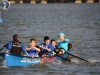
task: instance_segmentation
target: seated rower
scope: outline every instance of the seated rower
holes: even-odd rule
[[[62,54],[66,51],[68,51],[68,45],[69,39],[65,39],[65,34],[63,33],[61,33],[58,35],[59,39],[58,41],[57,39],[57,47],[59,48],[63,48],[64,50],[61,49],[60,54]]]
[[[43,56],[41,57],[48,56],[52,56],[52,53],[54,49],[53,45],[50,44],[50,40],[48,36],[45,36],[44,39],[44,43],[41,43],[39,47],[41,48],[41,52],[39,53],[40,57]]]
[[[13,41],[8,42],[6,45],[3,46],[10,50],[10,53],[18,55],[21,55],[21,50],[22,52],[23,50],[24,54],[25,52],[28,57],[29,55],[25,49],[25,48],[24,44],[20,42],[20,39],[18,35],[16,33],[13,37]]]
[[[53,56],[55,54],[59,54],[58,48],[57,48],[56,44],[57,44],[56,40],[52,39],[50,43],[54,46]]]
[[[64,49],[63,48],[59,48],[56,46],[57,44],[56,40],[52,39],[51,42],[51,43],[54,47],[53,55],[58,54],[63,54],[64,53]]]
[[[36,40],[34,39],[30,39],[30,47],[26,47],[26,51],[27,50],[29,55],[33,57],[39,57],[38,54],[39,51],[40,53],[40,49],[36,47]]]

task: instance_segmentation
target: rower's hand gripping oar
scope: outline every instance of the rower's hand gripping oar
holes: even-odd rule
[[[0,50],[1,51],[6,47],[6,43]]]
[[[5,48],[5,44],[0,50],[1,51]],[[5,53],[0,53],[0,57],[1,56]]]
[[[89,61],[79,57],[75,55],[68,53],[70,52],[65,52],[65,53],[77,58],[87,62],[89,62]]]

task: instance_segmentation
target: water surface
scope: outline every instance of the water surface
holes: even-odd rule
[[[37,44],[39,45],[42,41],[43,43],[43,38],[44,36],[48,36],[52,39],[58,39],[57,34],[58,36],[59,32],[64,32],[66,36],[66,38],[68,38],[73,45],[73,47],[71,53],[78,56],[83,58],[92,62],[91,64],[89,63],[84,62],[75,58],[72,59],[73,63],[69,63],[67,60],[65,63],[54,63],[56,62],[46,64],[44,65],[35,65],[27,67],[10,67],[8,68],[1,65],[0,68],[0,75],[44,75],[100,75],[100,9],[100,4],[96,3],[92,4],[45,4],[22,4],[12,4],[9,10],[7,11],[2,11],[2,19],[4,20],[4,24],[0,24],[0,48],[9,41],[12,40],[12,36],[16,33],[19,34],[21,41],[27,46],[29,46],[29,39],[32,38],[36,38],[37,40]],[[7,49],[2,50],[5,52],[6,50]],[[92,63],[94,62],[99,62],[99,63]],[[1,58],[0,61],[1,63]]]

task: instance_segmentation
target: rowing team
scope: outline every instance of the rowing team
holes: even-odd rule
[[[50,40],[48,36],[45,36],[44,39],[44,43],[42,43],[38,46],[36,46],[36,39],[30,39],[30,47],[25,47],[23,43],[20,42],[20,39],[18,35],[16,33],[13,37],[13,41],[8,42],[6,45],[3,46],[10,50],[10,53],[18,55],[21,55],[21,51],[22,51],[28,56],[33,57],[31,58],[36,57],[38,57],[51,56],[55,54],[64,54],[65,51],[68,51],[68,45],[69,39],[65,39],[65,34],[63,33],[61,33],[58,35],[59,39],[60,40],[56,40],[52,39],[50,43]],[[63,48],[65,50],[59,50],[59,48]]]

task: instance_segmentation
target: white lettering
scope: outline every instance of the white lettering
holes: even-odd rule
[[[34,59],[28,58],[24,58],[19,62],[26,63],[39,63],[41,59],[42,58],[32,58]]]

